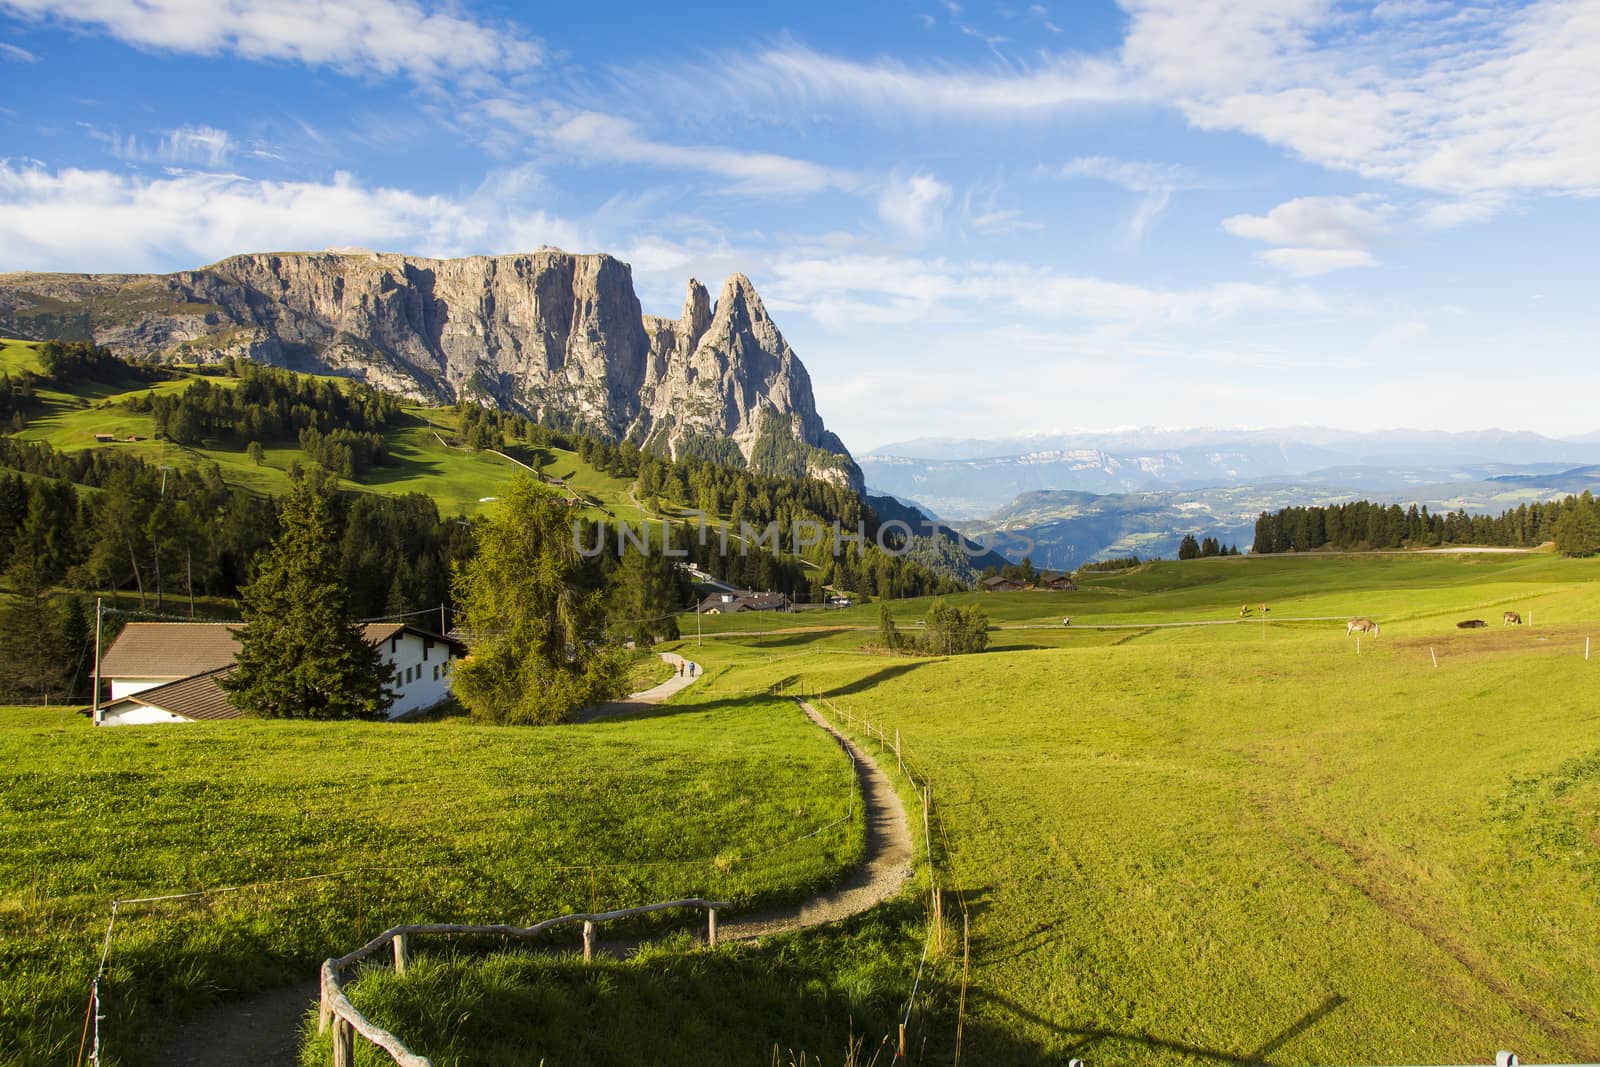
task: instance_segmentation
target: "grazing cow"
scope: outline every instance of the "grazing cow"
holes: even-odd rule
[[[1260,611],[1264,614],[1269,613],[1270,610],[1267,604],[1263,602],[1260,605]]]
[[[1243,605],[1240,610],[1240,617],[1243,618],[1248,616],[1250,610],[1248,605]]]
[[[1379,635],[1379,625],[1368,617],[1356,617],[1347,621],[1347,636],[1356,633],[1367,633],[1375,637]]]
[[[1503,616],[1503,625],[1522,625],[1523,621],[1521,616],[1518,612],[1512,611],[1506,611]]]
[[[1469,629],[1486,628],[1488,624],[1484,620],[1478,619],[1467,620],[1459,621],[1456,625],[1458,629]]]

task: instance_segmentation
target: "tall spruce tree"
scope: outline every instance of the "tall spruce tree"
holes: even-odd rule
[[[664,557],[629,547],[612,576],[608,610],[613,632],[635,641],[636,647],[645,648],[655,641],[677,639],[680,635],[675,613],[678,609],[678,596],[670,561]]]
[[[295,481],[281,512],[281,534],[260,558],[254,581],[242,590],[244,619],[236,670],[220,682],[243,712],[265,717],[320,719],[367,719],[381,717],[393,701],[393,671],[352,618],[347,587],[340,572],[327,499],[304,481]]]
[[[520,474],[503,493],[494,512],[474,524],[475,553],[455,574],[456,601],[473,654],[455,671],[454,692],[478,719],[504,724],[545,724],[559,722],[585,706],[620,695],[624,678],[622,650],[605,642],[605,599],[582,566],[572,525],[574,514],[558,495]]]

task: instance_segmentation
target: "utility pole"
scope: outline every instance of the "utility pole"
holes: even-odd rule
[[[97,726],[101,724],[100,705],[100,662],[102,611],[103,598],[97,596],[96,603],[95,638],[95,649],[93,674],[92,723]]]

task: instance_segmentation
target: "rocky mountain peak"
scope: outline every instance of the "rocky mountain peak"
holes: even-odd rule
[[[763,434],[779,434],[793,445],[763,451],[786,456],[784,473],[808,473],[861,487],[861,472],[816,412],[808,374],[768,315],[751,281],[741,273],[728,277],[714,308],[705,285],[691,278],[679,320],[642,315],[629,265],[606,254],[579,255],[544,247],[526,254],[437,259],[361,250],[236,255],[204,268],[164,275],[0,274],[0,335],[94,341],[127,356],[205,362],[235,356],[299,370],[354,377],[417,399],[446,402],[467,398],[540,417],[558,416],[595,431],[677,449],[687,436],[731,439],[750,461]]]
[[[689,278],[688,290],[679,324],[681,333],[687,352],[691,352],[711,322],[712,314],[709,292],[704,285],[694,278]]]

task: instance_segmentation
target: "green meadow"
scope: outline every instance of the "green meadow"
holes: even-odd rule
[[[321,961],[396,923],[409,921],[530,922],[555,915],[691,896],[727,899],[748,910],[795,899],[833,883],[859,854],[860,838],[842,826],[795,841],[842,818],[847,803],[849,767],[835,745],[784,700],[718,687],[713,679],[702,705],[671,716],[543,730],[479,727],[448,719],[426,724],[307,724],[245,721],[176,728],[95,730],[75,711],[0,708],[0,1063],[57,1064],[73,1056],[112,901],[245,885],[241,891],[119,909],[105,985],[109,1063],[156,1063],[172,1024],[215,1000],[313,978]],[[634,933],[669,934],[689,919],[670,915]]]
[[[786,678],[894,731],[934,788],[951,912],[964,897],[971,921],[973,984],[965,1054],[973,1062],[1205,1063],[1479,1063],[1506,1047],[1533,1063],[1600,1059],[1600,658],[1584,661],[1585,637],[1600,636],[1600,562],[1532,556],[1343,556],[1192,561],[1091,578],[1078,593],[973,594],[999,624],[991,653],[945,660],[863,655],[863,631],[819,631],[707,640],[698,655],[751,683]],[[1357,644],[1340,622],[1260,622],[1261,601],[1272,618],[1371,615],[1383,633]],[[928,1041],[951,1055],[951,1019],[932,1018]],[[1533,626],[1502,628],[1505,608],[1533,616]],[[1467,617],[1491,622],[1487,630],[1457,630]],[[902,625],[917,606],[895,602]]]

